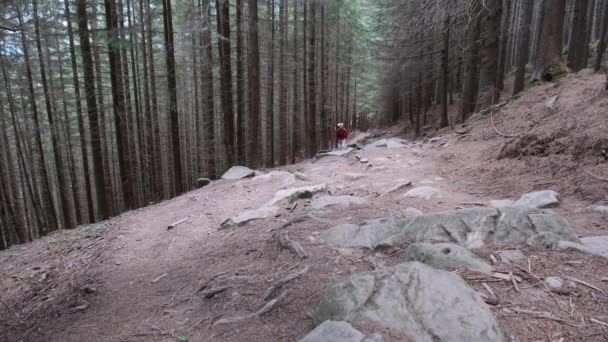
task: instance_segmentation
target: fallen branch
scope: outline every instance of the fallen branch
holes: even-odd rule
[[[488,292],[492,297],[496,298],[496,296],[492,289],[490,287],[487,283],[483,282],[482,285]]]
[[[401,183],[386,191],[377,197],[383,197],[389,194],[400,190],[408,186],[412,185],[412,182],[408,180],[406,181]]]
[[[268,300],[274,298],[284,285],[298,278],[310,270],[310,266],[304,266],[289,274],[275,283],[267,289],[264,296],[264,300]]]
[[[175,228],[179,225],[187,221],[188,221],[189,218],[184,218],[170,224],[167,226],[167,230],[170,230]]]
[[[153,283],[153,284],[158,282],[162,279],[167,276],[167,273],[163,273],[163,274],[152,280],[151,279],[151,283]]]
[[[590,321],[595,323],[598,324],[608,327],[608,323],[606,323],[597,319],[593,318],[590,318]]]
[[[245,320],[251,319],[256,317],[260,317],[268,313],[275,307],[285,299],[288,291],[284,291],[277,297],[269,301],[261,308],[257,311],[253,313],[245,315],[228,318],[224,318],[216,321],[213,325],[225,324],[239,322]]]
[[[202,291],[203,296],[208,299],[213,297],[218,294],[224,292],[231,287],[229,286],[223,286],[215,288],[214,288],[207,290]]]
[[[517,282],[517,281],[514,276],[512,272],[509,272],[509,276],[514,288],[516,292],[520,292]]]
[[[544,319],[551,320],[565,324],[575,327],[578,327],[578,325],[572,322],[568,321],[555,317],[551,316],[549,312],[544,312],[534,311],[522,309],[516,307],[516,308],[513,310],[519,313],[522,313],[531,315],[535,318],[539,318]]]
[[[298,256],[299,258],[304,259],[308,257],[308,256],[303,247],[296,241],[290,240],[288,236],[287,232],[284,232],[279,234],[279,242],[282,247],[289,250],[290,251]]]
[[[518,135],[509,135],[499,132],[495,126],[493,118],[494,106],[491,106],[490,109],[490,114],[491,124],[494,131],[500,136],[507,138],[511,138],[518,137]],[[494,100],[493,101],[494,103]]]
[[[603,294],[605,294],[605,292],[601,289],[591,284],[576,278],[569,276],[565,276],[569,279],[573,281],[586,286],[593,289],[598,291],[602,293]]]
[[[608,182],[608,179],[604,178],[593,173],[586,169],[584,169],[585,172],[591,176],[599,180],[603,181]]]

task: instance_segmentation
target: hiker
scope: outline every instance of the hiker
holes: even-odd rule
[[[347,141],[349,137],[349,133],[346,128],[345,128],[343,123],[338,123],[337,136],[337,148],[340,149],[345,149],[347,146]]]

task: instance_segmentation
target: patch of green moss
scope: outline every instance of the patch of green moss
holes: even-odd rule
[[[553,82],[557,82],[568,74],[568,72],[566,69],[559,67],[552,67],[546,72],[551,75],[552,79]]]
[[[524,89],[526,91],[530,90],[542,84],[542,82],[538,81],[534,81],[527,84]]]

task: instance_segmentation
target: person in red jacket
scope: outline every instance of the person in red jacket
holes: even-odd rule
[[[343,123],[338,123],[337,136],[337,148],[339,149],[343,149],[347,147],[347,141],[349,137],[349,133],[346,128],[345,128]]]

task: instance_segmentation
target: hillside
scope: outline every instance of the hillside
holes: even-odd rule
[[[366,281],[344,285],[345,297],[352,296],[358,311],[347,320],[365,334],[378,333],[386,341],[405,341],[428,335],[443,342],[443,334],[462,336],[480,329],[489,340],[522,341],[606,341],[608,337],[608,246],[578,239],[608,235],[608,217],[593,208],[607,203],[608,96],[604,74],[583,74],[536,86],[490,112],[475,114],[466,124],[440,130],[428,129],[424,138],[414,139],[404,123],[388,129],[357,134],[353,141],[362,148],[341,156],[323,156],[273,170],[257,170],[254,177],[235,180],[219,180],[173,199],[125,213],[110,220],[70,230],[57,231],[37,241],[0,252],[0,301],[6,310],[0,311],[0,340],[5,341],[295,341],[305,337],[324,314],[316,311],[326,289],[339,280],[365,272],[373,277],[372,291],[363,303],[356,302],[361,294],[347,292]],[[510,240],[495,237],[476,241],[488,224],[499,233],[500,220],[510,211],[490,201],[519,199],[525,193],[549,190],[559,193],[559,203],[551,199],[551,209],[523,209],[526,219],[513,224]],[[445,236],[451,247],[441,246],[442,254],[460,253],[457,244],[472,248],[470,257],[438,259],[416,251],[413,242],[435,242],[433,236]],[[393,281],[408,289],[405,302],[396,312],[414,312],[418,320],[408,317],[392,322],[381,296],[388,295]],[[414,240],[405,230],[384,240],[374,240],[380,231],[408,227],[423,220]],[[268,217],[226,228],[226,219],[236,222],[241,214],[261,213]],[[559,240],[515,241],[515,234],[525,235],[530,225],[534,238],[559,236]],[[343,224],[351,224],[332,237],[352,242],[352,246],[327,242],[333,238],[326,233]],[[304,250],[307,258],[301,258],[280,243],[297,242]],[[432,266],[414,263],[413,270],[392,267],[414,259]],[[458,316],[457,310],[481,315],[479,320]],[[543,218],[542,226],[561,228],[549,234],[534,219]],[[372,248],[355,247],[365,239],[374,241]],[[604,256],[580,251],[591,245]],[[287,189],[302,189],[294,195],[281,198]],[[402,323],[412,320],[417,328],[404,329]],[[577,235],[565,243],[570,226]],[[399,276],[411,274],[410,284]],[[460,229],[473,229],[463,238]],[[330,310],[329,317],[338,318],[339,313]],[[491,222],[477,219],[488,216]]]

